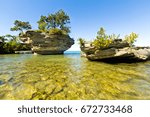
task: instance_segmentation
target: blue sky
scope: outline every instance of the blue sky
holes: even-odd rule
[[[53,13],[59,10],[59,9],[63,9],[70,17],[71,21],[70,28],[71,26],[71,31],[70,36],[74,38],[76,40],[80,37],[85,38],[88,40],[94,39],[95,36],[100,27],[104,27],[107,33],[110,34],[114,33],[117,34],[121,34],[121,37],[126,36],[124,35],[129,34],[132,32],[139,34],[139,37],[136,43],[136,45],[146,46],[150,46],[150,0],[0,0],[0,35],[10,34],[14,34],[15,35],[19,33],[15,32],[11,32],[9,28],[13,26],[13,23],[16,19],[24,21],[29,21],[33,28],[33,29],[37,29],[37,23],[36,23],[39,19],[41,15],[46,15],[50,13]],[[79,45],[78,47],[77,41],[76,44],[69,50],[79,50]]]

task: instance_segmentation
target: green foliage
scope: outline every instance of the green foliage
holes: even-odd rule
[[[4,53],[9,54],[16,52],[15,51],[27,50],[31,50],[30,46],[21,44],[22,43],[18,43],[15,41],[9,41],[11,42],[7,42],[3,43],[2,47],[0,48],[2,48],[2,52],[0,53]]]
[[[108,47],[112,42],[112,40],[110,39],[98,38],[100,39],[95,39],[93,43],[91,43],[95,46],[94,47],[102,49]]]
[[[47,18],[46,16],[41,16],[40,20],[36,23],[38,23],[38,26],[39,30],[45,31],[47,28],[47,20],[46,22]]]
[[[41,30],[46,32],[51,29],[59,29],[63,31],[65,31],[65,33],[70,33],[70,30],[68,26],[66,25],[70,23],[70,19],[68,15],[62,10],[60,10],[54,14],[50,14],[47,16],[41,16],[40,20],[36,23],[38,23],[38,28]]]
[[[102,48],[107,48],[113,41],[114,39],[118,39],[119,38],[119,34],[117,37],[115,34],[109,35],[106,34],[104,28],[101,27],[99,31],[97,32],[97,36],[95,40],[94,40],[92,44],[93,44],[94,47],[104,49]]]
[[[133,44],[136,40],[138,38],[138,34],[137,34],[133,32],[129,35],[126,35],[124,39],[126,41],[131,45],[133,45]]]
[[[111,40],[119,39],[120,35],[121,34],[117,35],[113,34],[108,36]]]
[[[101,48],[101,49],[109,47],[109,45],[113,43],[113,40],[117,39],[121,36],[119,35],[114,35],[116,34],[108,35],[106,34],[104,29],[103,28],[99,28],[101,29],[97,32],[97,36],[95,40],[94,40],[92,44],[97,48]],[[135,39],[139,36],[137,34],[132,32],[130,35],[125,36],[124,40],[130,44],[132,47],[133,43],[137,40]]]
[[[105,31],[103,27],[101,27],[99,31],[97,33],[97,38],[96,36],[97,39],[101,38],[105,38],[106,36]]]
[[[0,36],[0,42],[3,42],[1,43],[5,42],[5,37],[4,36]]]
[[[3,54],[4,53],[3,49],[4,43],[0,42],[0,54]]]
[[[57,28],[52,28],[54,29],[50,29],[48,32],[48,34],[52,35],[56,35],[54,34],[59,35],[67,35],[67,33],[63,30],[61,30]]]
[[[84,46],[85,42],[85,39],[81,38],[78,39],[80,46]]]
[[[30,22],[25,22],[17,20],[15,20],[14,25],[16,25],[9,30],[14,31],[21,31],[22,34],[23,32],[23,30],[28,30],[32,28],[30,24],[28,23]]]
[[[70,23],[70,19],[68,15],[62,10],[59,10],[55,15],[56,19],[56,23],[57,27],[61,27],[59,28],[67,32],[68,34],[70,32],[69,27],[66,26],[66,24]]]
[[[7,34],[4,36],[6,42],[7,41],[18,41],[17,37],[13,35]]]
[[[25,50],[29,50],[32,48],[28,45],[26,45],[19,42],[16,36],[10,35],[5,35],[5,36],[1,36],[0,38],[1,40],[1,37],[3,37],[2,40],[3,38],[3,42],[0,43],[0,54],[10,54],[15,52],[16,51]]]
[[[42,32],[44,31],[42,30],[35,30],[35,32],[43,33]]]

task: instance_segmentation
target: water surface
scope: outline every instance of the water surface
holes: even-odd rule
[[[85,58],[80,57],[80,53],[67,53],[63,55],[44,55],[46,56],[38,55],[0,55],[0,99],[36,99],[44,100],[61,99],[150,99],[150,62],[130,63],[111,64],[107,63],[99,62],[93,62],[89,61]]]

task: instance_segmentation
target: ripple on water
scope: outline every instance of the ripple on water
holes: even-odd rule
[[[0,99],[39,99],[43,100],[60,99],[150,99],[150,62],[146,62],[130,64],[121,63],[119,64],[111,64],[99,62],[91,62],[84,58],[81,58],[79,54],[67,54],[63,55],[57,55],[53,56],[53,55],[44,56],[38,55],[40,56],[26,55],[16,55],[0,56],[0,66],[4,66],[0,68]]]

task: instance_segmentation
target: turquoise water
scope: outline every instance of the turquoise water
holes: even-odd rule
[[[35,100],[68,99],[150,99],[150,61],[146,62],[134,63],[124,63],[112,64],[101,62],[92,62],[87,60],[87,59],[79,56],[81,55],[77,52],[71,53],[73,52],[69,52],[62,55],[28,55],[0,55],[0,99],[10,99],[14,100],[19,99],[23,100],[26,99]]]

